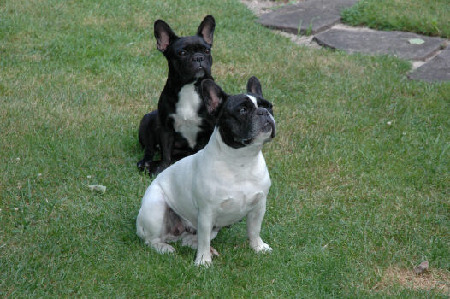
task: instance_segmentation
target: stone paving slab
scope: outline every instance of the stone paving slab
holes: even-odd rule
[[[264,26],[297,34],[302,33],[314,34],[320,32],[329,28],[340,21],[340,14],[343,9],[348,8],[357,3],[360,0],[306,0],[296,4],[288,5],[276,11],[261,15],[258,22]]]
[[[309,34],[314,35],[313,40],[318,44],[329,48],[343,50],[349,53],[362,53],[370,55],[394,55],[402,59],[414,61],[425,61],[436,54],[448,44],[448,40],[435,37],[429,37],[407,32],[385,32],[366,29],[347,28],[341,24],[337,25],[340,21],[340,14],[342,10],[355,4],[360,0],[306,0],[295,4],[287,5],[273,12],[264,14],[259,17],[259,23],[268,27],[295,34]],[[429,81],[450,81],[450,47],[426,62],[407,76],[411,79]],[[411,44],[410,39],[422,39],[424,44]]]
[[[314,40],[319,44],[328,48],[344,50],[349,53],[363,53],[373,55],[394,55],[403,59],[410,60],[423,61],[433,55],[445,45],[445,39],[433,37],[424,36],[408,32],[399,32],[393,31],[389,32],[377,31],[352,31],[337,29],[332,29],[315,35]],[[422,39],[424,43],[420,45],[416,44],[411,44],[409,41],[416,38]]]
[[[438,55],[408,75],[409,79],[428,81],[428,82],[441,81],[450,81],[450,50],[448,47]]]

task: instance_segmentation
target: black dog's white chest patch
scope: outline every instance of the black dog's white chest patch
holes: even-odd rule
[[[198,112],[201,104],[201,99],[198,94],[193,84],[189,84],[182,87],[179,93],[178,98],[179,99],[175,107],[175,113],[171,115],[174,121],[174,130],[179,133],[187,140],[190,147],[193,148],[195,147],[197,140],[197,135],[200,130],[200,127],[202,120],[199,116]]]

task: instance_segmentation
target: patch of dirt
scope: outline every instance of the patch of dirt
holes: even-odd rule
[[[450,295],[450,273],[446,271],[437,269],[433,269],[418,276],[412,269],[404,269],[395,267],[391,267],[384,271],[383,279],[379,283],[375,285],[374,290],[382,290],[397,284],[408,289],[429,291],[433,290],[438,293],[446,295]]]

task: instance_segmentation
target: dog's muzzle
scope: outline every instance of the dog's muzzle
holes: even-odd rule
[[[269,137],[274,138],[275,136],[275,130],[276,132],[275,125],[275,120],[268,110],[265,108],[258,108],[257,112],[258,116],[263,117],[264,117],[264,124],[262,130],[262,131],[267,132],[270,130],[271,130],[271,136]]]

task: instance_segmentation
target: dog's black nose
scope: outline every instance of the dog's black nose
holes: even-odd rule
[[[197,54],[192,57],[192,61],[197,62],[203,62],[205,60],[203,55],[199,54]]]

